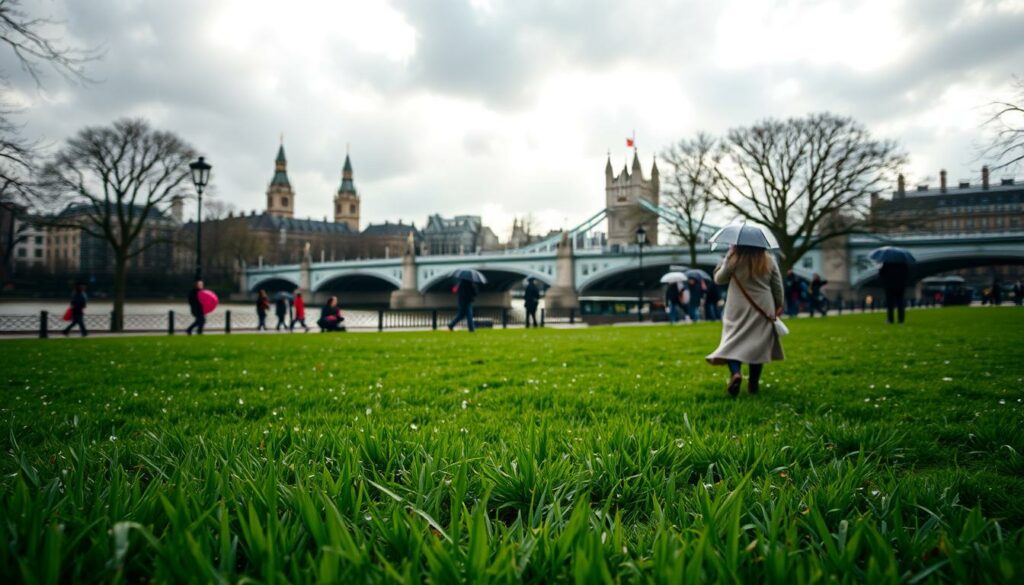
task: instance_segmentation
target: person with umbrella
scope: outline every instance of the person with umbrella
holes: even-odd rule
[[[188,295],[188,302],[190,307],[190,311],[194,318],[193,322],[186,330],[187,335],[192,335],[194,329],[199,335],[203,334],[203,330],[206,320],[201,301],[199,297],[200,291],[204,289],[204,284],[202,280],[196,280],[194,286],[190,291]]]
[[[710,239],[713,245],[730,244],[729,254],[714,272],[714,281],[721,285],[729,285],[730,291],[726,300],[720,344],[706,359],[710,365],[727,365],[731,374],[726,391],[733,397],[738,395],[742,381],[741,363],[749,364],[748,392],[757,393],[764,364],[785,359],[775,322],[783,310],[783,291],[781,271],[768,251],[778,246],[771,233],[754,226],[740,224],[723,228]]]
[[[882,282],[886,297],[887,321],[891,325],[894,321],[894,312],[896,314],[899,324],[903,324],[905,319],[905,291],[909,278],[909,265],[915,260],[908,250],[896,247],[886,246],[875,250],[868,256],[873,260],[880,263],[879,276]]]
[[[721,313],[718,304],[721,299],[721,292],[718,285],[711,279],[705,282],[707,289],[705,295],[705,312],[706,320],[711,321],[717,321],[721,319]]]
[[[674,271],[665,274],[659,282],[666,284],[665,301],[670,323],[675,324],[679,319],[680,313],[685,311],[683,306],[688,304],[686,281],[687,279],[686,274],[680,271]]]
[[[536,312],[539,304],[540,293],[535,277],[530,276],[527,280],[527,285],[524,292],[524,305],[526,313],[526,328],[529,328],[531,319],[532,319],[534,328],[538,327],[537,316]]]
[[[288,309],[287,301],[290,300],[291,295],[284,292],[280,292],[275,295],[275,311],[278,321],[275,330],[279,331],[283,328],[288,329],[287,317]]]
[[[452,276],[458,280],[453,292],[457,295],[458,310],[455,316],[448,324],[448,328],[451,332],[457,324],[463,319],[467,320],[468,331],[475,332],[475,324],[473,314],[473,303],[478,293],[477,283],[486,283],[486,278],[479,271],[467,269],[453,271]]]
[[[707,289],[707,282],[713,279],[706,271],[698,269],[690,269],[685,272],[687,279],[687,286],[689,290],[688,308],[687,312],[692,322],[697,323],[700,317],[700,309],[701,301],[705,298]]]
[[[266,318],[270,303],[268,296],[265,290],[261,289],[258,293],[258,297],[256,303],[256,308],[258,319],[257,331],[263,330],[264,331],[267,329],[266,324]]]

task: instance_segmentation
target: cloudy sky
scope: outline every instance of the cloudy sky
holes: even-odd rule
[[[279,137],[283,133],[298,215],[319,218],[329,213],[348,144],[363,205],[363,223],[402,219],[422,224],[428,214],[480,214],[504,239],[514,216],[533,213],[544,229],[573,225],[603,207],[604,165],[609,150],[617,170],[627,155],[624,138],[634,131],[646,174],[653,156],[669,142],[702,130],[718,133],[768,116],[783,117],[825,110],[859,118],[878,136],[898,140],[909,154],[908,181],[936,183],[939,168],[948,168],[951,179],[979,179],[983,121],[989,101],[1010,96],[1012,76],[1024,74],[1024,0],[703,1],[671,0],[357,0],[351,1],[203,0],[34,0],[25,8],[64,21],[57,34],[82,47],[103,46],[106,55],[87,70],[99,83],[77,87],[50,73],[41,91],[13,65],[10,54],[0,55],[0,65],[10,74],[10,98],[24,107],[25,133],[56,145],[84,125],[105,124],[123,116],[142,116],[190,141],[213,163],[217,196],[240,209],[262,209]]]

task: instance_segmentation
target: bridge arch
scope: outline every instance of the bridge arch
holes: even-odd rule
[[[249,292],[254,293],[261,289],[265,290],[269,293],[284,291],[291,292],[300,286],[297,280],[289,277],[278,275],[268,275],[251,280],[248,284]]]
[[[546,286],[553,286],[553,276],[539,271],[535,271],[514,266],[504,266],[500,268],[480,268],[468,265],[464,267],[479,270],[487,279],[487,283],[479,287],[481,292],[504,292],[523,282],[526,278],[533,277]],[[440,274],[435,275],[420,285],[420,293],[445,292],[453,281],[450,276],[451,270],[447,270]]]
[[[911,273],[913,283],[930,276],[960,269],[987,266],[1012,265],[1024,265],[1024,246],[1017,249],[966,251],[947,254],[920,255],[912,266]],[[862,273],[853,284],[854,289],[882,287],[878,276],[879,266],[875,266]]]
[[[395,277],[377,272],[361,270],[352,270],[323,277],[312,286],[312,292],[388,292],[400,288],[401,282]]]
[[[645,257],[642,277],[638,275],[638,264],[632,263],[603,270],[581,281],[577,286],[580,296],[599,291],[636,291],[641,277],[647,291],[662,286],[659,279],[673,266],[677,266],[682,264],[678,259],[670,258],[664,259],[654,258],[649,261]],[[701,263],[699,259],[697,266],[687,266],[707,271],[710,275],[716,265]]]

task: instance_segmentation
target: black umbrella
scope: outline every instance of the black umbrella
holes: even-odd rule
[[[869,258],[874,261],[880,263],[888,263],[911,264],[915,262],[913,255],[907,250],[902,248],[891,246],[885,246],[874,250],[870,253]]]
[[[711,275],[705,271],[700,269],[690,269],[685,271],[686,276],[693,278],[703,279],[707,281],[712,281],[713,279]]]
[[[485,276],[479,271],[472,269],[455,269],[450,276],[459,280],[464,280],[481,284],[486,284],[487,280]]]
[[[280,291],[274,294],[274,300],[288,300],[290,301],[294,299],[294,297],[291,293],[284,291]]]
[[[761,226],[749,224],[734,224],[719,229],[710,239],[713,251],[720,245],[736,245],[770,249],[774,250],[779,248],[778,242],[772,233]]]

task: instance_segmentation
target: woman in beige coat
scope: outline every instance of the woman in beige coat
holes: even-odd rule
[[[720,285],[729,285],[727,300],[725,305],[721,340],[717,349],[706,358],[711,365],[728,365],[731,375],[727,390],[730,395],[737,396],[742,382],[741,363],[749,364],[748,392],[757,393],[759,381],[764,363],[784,359],[783,349],[773,322],[782,312],[784,302],[781,271],[766,249],[747,246],[732,246],[724,262],[714,271],[714,281]]]

